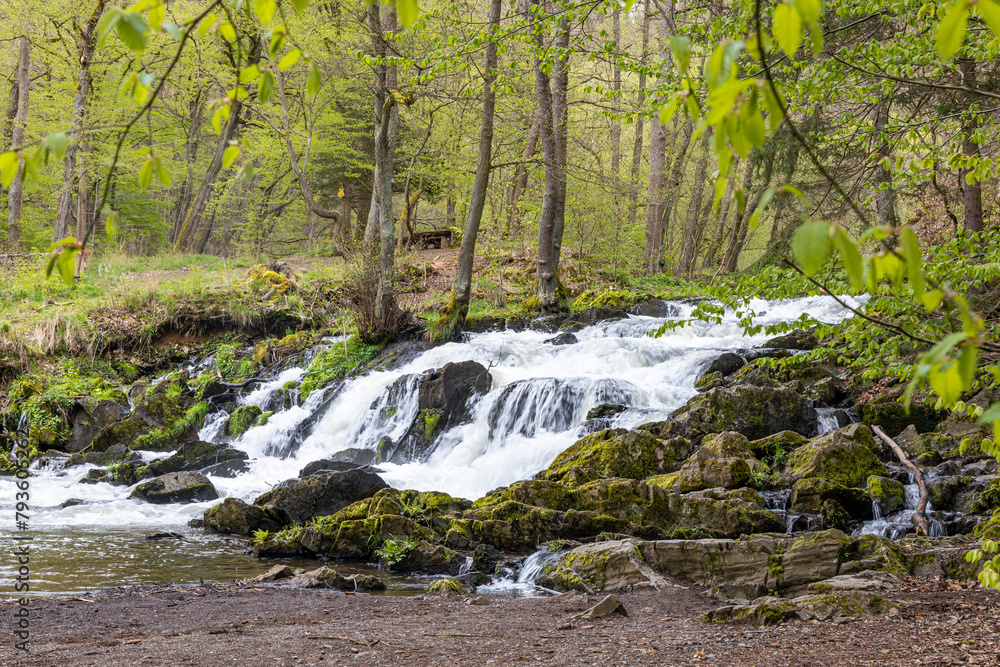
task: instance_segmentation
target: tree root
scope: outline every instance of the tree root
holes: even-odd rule
[[[930,536],[930,527],[926,512],[926,507],[929,501],[929,494],[921,472],[917,466],[910,461],[897,443],[883,432],[880,426],[872,425],[872,431],[892,449],[901,463],[911,471],[919,489],[919,500],[912,518],[918,535]]]

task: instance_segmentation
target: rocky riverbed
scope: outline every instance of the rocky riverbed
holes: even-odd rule
[[[294,335],[247,349],[248,358],[270,360],[258,377],[242,383],[221,382],[210,358],[195,359],[176,372],[120,389],[120,397],[80,400],[69,418],[69,436],[37,461],[34,482],[54,505],[40,516],[50,526],[116,520],[165,529],[180,525],[240,538],[258,559],[289,558],[287,570],[257,580],[234,572],[231,578],[306,589],[379,590],[385,583],[345,564],[374,564],[393,576],[425,577],[431,590],[475,597],[498,591],[589,596],[648,588],[672,594],[678,584],[712,592],[699,599],[699,617],[740,627],[769,626],[789,619],[835,621],[901,613],[889,594],[914,575],[962,585],[976,572],[962,557],[977,539],[1000,535],[1000,494],[996,461],[959,442],[985,435],[973,419],[916,401],[908,413],[899,401],[900,386],[865,392],[840,369],[808,354],[822,342],[804,331],[773,339],[745,337],[735,322],[654,338],[648,333],[684,315],[684,304],[643,303],[633,315],[603,309],[561,318],[501,323],[462,342],[429,349],[420,343],[391,346],[343,377],[317,381],[316,360],[347,341]],[[881,426],[923,470],[931,493],[931,538],[911,537],[915,486],[907,471],[868,427]],[[845,315],[821,299],[766,305],[773,321],[788,321],[805,308],[832,321]],[[984,406],[995,398],[988,389],[967,403]],[[295,572],[295,559],[309,559],[305,572]]]

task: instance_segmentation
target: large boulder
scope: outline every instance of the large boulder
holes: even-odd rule
[[[390,569],[401,572],[418,572],[432,574],[441,574],[456,575],[460,574],[466,561],[465,557],[461,556],[454,551],[442,545],[435,545],[425,541],[420,541],[407,550],[404,555],[390,565]]]
[[[763,387],[746,385],[725,388],[717,387],[696,396],[674,414],[671,422],[667,422],[665,434],[675,433],[693,440],[706,434],[727,431],[736,431],[753,440],[763,438],[782,431],[790,430],[805,436],[812,436],[817,430],[816,412],[811,403],[791,389]]]
[[[792,488],[791,505],[792,510],[801,512],[814,513],[819,513],[824,502],[828,500],[835,501],[848,512],[851,518],[864,520],[871,519],[873,515],[872,499],[868,492],[862,489],[854,487],[847,487],[832,480],[820,478],[806,478],[796,481]]]
[[[131,497],[157,504],[199,502],[217,499],[219,495],[212,483],[201,473],[184,471],[162,475],[139,484],[131,491]]]
[[[365,469],[356,469],[340,472],[319,473],[266,492],[255,500],[254,504],[262,508],[267,515],[279,524],[305,523],[313,517],[331,515],[357,501],[366,499],[388,485],[375,473]]]
[[[248,536],[260,529],[270,531],[278,531],[282,526],[275,522],[260,508],[255,505],[250,505],[238,498],[227,498],[221,503],[206,510],[203,520],[204,527],[215,532]]]
[[[248,453],[221,445],[202,441],[185,442],[180,446],[175,454],[169,457],[153,461],[148,467],[156,474],[160,475],[172,472],[202,470],[225,462],[246,461],[248,457]]]
[[[622,429],[607,429],[584,437],[560,454],[546,470],[539,473],[536,477],[556,481],[574,477],[575,481],[588,481],[604,477],[620,477],[638,479],[673,471],[691,452],[691,443],[685,439],[677,437],[666,441],[659,440],[646,431],[626,431]]]
[[[684,492],[713,488],[734,489],[748,485],[754,472],[762,467],[766,472],[766,465],[754,458],[749,448],[749,442],[745,436],[735,432],[729,431],[705,436],[700,446],[681,468],[673,490]]]
[[[798,331],[773,338],[765,342],[761,347],[775,349],[804,350],[814,350],[819,344],[819,340],[813,333],[806,331]]]
[[[885,476],[874,475],[867,477],[866,486],[873,503],[877,504],[883,517],[905,508],[905,487],[901,482]]]
[[[420,411],[431,410],[439,412],[441,416],[441,427],[445,428],[468,420],[470,416],[469,398],[487,393],[492,386],[492,378],[488,370],[477,362],[471,360],[450,363],[421,377],[418,389],[418,402]]]
[[[848,487],[863,485],[870,475],[887,475],[886,468],[873,452],[872,448],[875,444],[870,430],[863,425],[855,424],[814,438],[811,442],[798,448],[790,455],[786,467],[786,474],[795,479],[810,477],[817,477],[827,479]]]
[[[64,447],[66,451],[72,453],[79,452],[89,446],[97,434],[103,429],[126,418],[130,412],[128,408],[113,400],[105,399],[96,401],[84,400],[77,402],[71,419],[73,429],[69,440]]]
[[[670,585],[662,575],[647,564],[639,550],[637,539],[594,543],[577,547],[562,557],[558,567],[545,573],[536,583],[542,586],[558,590],[579,590],[589,593],[607,590],[611,591],[641,587],[663,588]]]

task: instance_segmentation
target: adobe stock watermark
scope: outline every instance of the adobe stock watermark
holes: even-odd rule
[[[13,556],[16,562],[17,574],[14,578],[14,591],[19,595],[17,605],[13,613],[15,644],[15,649],[29,652],[29,646],[31,619],[30,593],[30,557],[32,537],[28,534],[29,528],[30,494],[29,469],[30,461],[27,447],[19,447],[15,445],[11,451],[16,453],[15,463],[16,469],[14,474],[16,487],[14,509],[15,530],[13,536]],[[19,430],[23,433],[25,424],[23,418]]]

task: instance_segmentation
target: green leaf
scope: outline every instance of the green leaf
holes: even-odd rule
[[[218,30],[221,36],[229,43],[235,43],[237,38],[235,28],[229,21],[220,23]]]
[[[854,289],[860,291],[864,285],[864,276],[862,255],[843,227],[837,225],[835,236],[835,242],[838,249],[845,269]]]
[[[173,38],[178,41],[179,41],[183,38],[183,34],[176,24],[169,22],[164,22],[161,26],[164,32],[165,32]]]
[[[821,8],[819,0],[795,0],[795,8],[803,20],[807,24],[811,24],[815,23],[819,20]]]
[[[302,53],[300,49],[295,48],[284,55],[279,61],[278,66],[279,71],[284,71],[295,65],[301,57]]]
[[[117,223],[118,219],[118,215],[117,211],[112,211],[106,204],[103,210],[102,208],[102,213],[106,213],[107,217],[105,221],[105,230],[106,236],[109,240],[113,240],[117,235],[118,231],[118,227]]]
[[[751,230],[756,229],[765,208],[772,199],[774,195],[774,188],[768,188],[762,195],[755,210],[754,210],[748,223]]]
[[[212,124],[213,128],[216,133],[222,133],[222,124],[229,121],[228,120],[230,109],[230,105],[222,105],[213,113]]]
[[[922,299],[924,292],[923,259],[918,240],[912,228],[904,226],[899,234],[900,242],[903,256],[906,262],[907,275],[915,295],[918,299]]]
[[[147,189],[151,183],[154,169],[154,161],[152,156],[145,161],[140,169],[139,176],[139,184],[142,189]]]
[[[269,25],[276,10],[276,4],[275,0],[253,0],[252,6],[254,12],[263,26]]]
[[[72,286],[75,272],[75,258],[79,251],[79,247],[74,245],[69,247],[69,245],[60,252],[56,261],[57,268],[64,283],[68,286]]]
[[[222,160],[222,165],[224,169],[228,169],[233,163],[240,153],[240,150],[238,146],[230,146],[225,149]]]
[[[122,13],[120,9],[116,8],[111,8],[101,17],[98,23],[97,28],[98,45],[102,45],[110,31],[115,28],[116,24],[122,17]]]
[[[691,58],[691,53],[690,49],[691,39],[686,36],[673,36],[669,41],[669,47],[673,56],[676,61],[679,73],[686,76]]]
[[[978,0],[976,7],[983,21],[987,24],[995,37],[1000,37],[1000,4],[992,0]]]
[[[416,20],[418,13],[418,9],[416,0],[396,0],[396,7],[397,15],[404,28],[408,30],[411,29]]]
[[[20,167],[20,158],[18,153],[14,151],[8,151],[0,154],[0,182],[4,188],[9,189]]]
[[[928,382],[932,390],[940,396],[947,407],[959,399],[964,388],[958,363],[953,361],[941,364],[931,369],[928,373]]]
[[[309,0],[291,0],[296,13],[300,14],[309,4]]]
[[[941,20],[935,35],[936,50],[942,60],[949,60],[957,51],[964,40],[969,12],[966,0],[959,0],[948,7],[947,13]]]
[[[315,63],[311,63],[308,70],[306,85],[306,94],[313,97],[318,91],[321,85],[321,82],[318,68]]]
[[[147,34],[149,27],[144,18],[138,12],[127,12],[122,14],[122,18],[115,23],[116,30],[119,37],[126,47],[137,54],[142,52],[145,48],[148,40]]]
[[[172,180],[161,159],[157,157],[155,160],[155,171],[157,179],[161,185],[166,188],[170,187]]]
[[[258,99],[260,103],[266,103],[269,98],[273,90],[274,78],[270,71],[264,71],[258,83]]]
[[[269,55],[272,61],[276,59],[278,54],[282,51],[286,42],[287,36],[285,29],[283,27],[274,29],[269,45]]]
[[[801,267],[806,276],[812,276],[821,269],[831,249],[830,229],[828,223],[824,221],[811,221],[803,224],[797,229],[793,235],[791,242],[794,257]]]
[[[773,15],[772,33],[775,40],[789,58],[793,58],[802,40],[802,24],[800,15],[788,3],[782,3],[775,8]]]
[[[48,135],[45,140],[45,143],[49,151],[51,151],[59,160],[63,157],[68,147],[68,136],[64,133],[54,133]]]
[[[259,76],[260,70],[258,64],[252,64],[247,67],[242,69],[239,75],[239,83],[247,83],[252,81]]]
[[[203,18],[198,28],[198,35],[202,40],[208,32],[213,28],[218,19],[214,14],[210,14]]]

